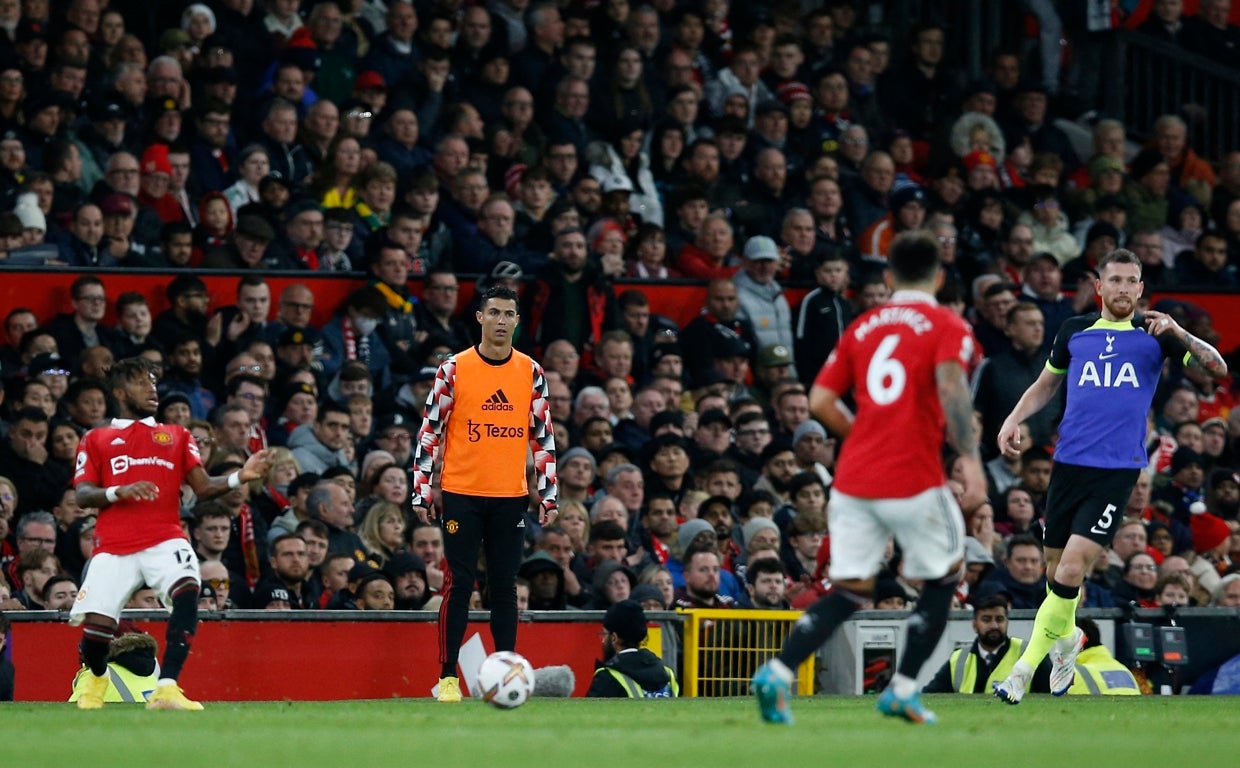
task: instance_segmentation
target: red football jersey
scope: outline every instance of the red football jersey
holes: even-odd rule
[[[908,498],[946,481],[941,455],[945,434],[945,419],[938,394],[934,368],[944,361],[957,361],[968,371],[977,345],[971,331],[964,321],[923,293],[899,290],[888,305],[865,312],[848,327],[814,382],[841,395],[853,390],[857,407],[855,422],[838,458],[833,487],[848,495],[863,498]]]
[[[103,488],[147,481],[154,483],[160,490],[159,498],[152,502],[121,499],[100,511],[95,532],[95,551],[121,555],[137,552],[171,539],[185,538],[180,523],[180,486],[193,467],[202,466],[198,448],[189,430],[174,424],[158,424],[152,419],[137,421],[116,419],[108,426],[93,429],[82,438],[77,455],[74,483],[88,482]]]

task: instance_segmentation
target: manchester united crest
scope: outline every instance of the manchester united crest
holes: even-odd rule
[[[445,523],[445,527],[446,531],[450,534],[455,534],[459,529],[459,523],[455,520],[450,520]]]
[[[173,441],[173,436],[168,432],[160,430],[152,432],[152,438],[155,443],[162,445],[170,445]]]

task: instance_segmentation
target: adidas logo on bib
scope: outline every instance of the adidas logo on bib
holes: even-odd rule
[[[502,389],[497,389],[480,408],[484,411],[513,411],[514,407],[510,403]]]

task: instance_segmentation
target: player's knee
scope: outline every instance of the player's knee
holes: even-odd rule
[[[1082,564],[1065,560],[1061,560],[1056,567],[1053,573],[1053,580],[1068,587],[1079,587],[1084,581],[1086,569]]]

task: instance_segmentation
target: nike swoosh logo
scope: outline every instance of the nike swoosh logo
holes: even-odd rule
[[[1108,355],[1104,354],[1100,354],[1099,357],[1100,360],[1107,360],[1116,357],[1119,353],[1113,353]]]

